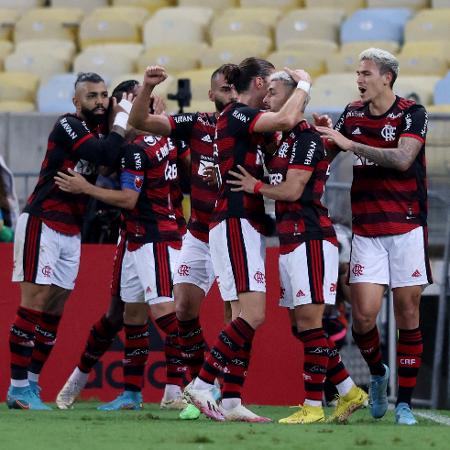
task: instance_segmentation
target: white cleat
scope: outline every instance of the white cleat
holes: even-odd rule
[[[73,408],[73,405],[86,385],[89,375],[82,372],[80,372],[78,368],[76,368],[58,394],[56,398],[56,404],[59,409],[65,410]]]
[[[254,423],[268,423],[272,422],[272,419],[265,417],[257,415],[241,404],[240,404],[229,410],[222,408],[222,413],[226,421],[234,421]]]
[[[225,420],[222,409],[217,403],[215,399],[214,394],[215,389],[213,385],[210,389],[193,389],[193,383],[191,382],[184,390],[184,397],[187,401],[195,406],[206,416],[216,421],[223,421]]]
[[[175,398],[169,399],[164,396],[161,401],[160,404],[160,409],[175,410],[183,410],[187,405],[187,403],[182,396],[181,394],[180,396]]]

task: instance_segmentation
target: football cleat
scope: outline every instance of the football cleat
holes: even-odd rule
[[[385,368],[385,374],[381,376],[376,376],[372,375],[371,377],[369,393],[369,401],[370,409],[371,413],[374,418],[382,418],[385,414],[388,408],[387,390],[389,379],[390,371],[388,365],[382,364]]]
[[[336,396],[337,400],[337,403],[334,410],[332,415],[326,420],[330,423],[336,422],[337,423],[341,423],[345,422],[352,413],[357,410],[368,405],[368,396],[366,392],[357,386],[355,384],[345,396]]]
[[[225,418],[225,420],[230,421],[234,421],[254,423],[268,423],[272,422],[272,419],[263,416],[259,416],[251,411],[240,403],[232,409],[225,410],[227,409],[222,408],[222,413]]]
[[[108,403],[98,406],[97,410],[105,411],[128,410],[141,410],[143,407],[142,396],[141,392],[129,391],[125,391],[116,398],[116,399]]]
[[[7,393],[7,400],[6,402],[9,409],[15,409],[38,410],[50,410],[53,409],[46,405],[41,401],[40,397],[36,396],[32,389],[28,386],[24,387],[18,387],[10,386]]]
[[[181,395],[171,399],[167,399],[166,397],[163,397],[160,403],[160,409],[175,410],[183,410],[186,408],[187,404],[183,397]]]
[[[216,421],[224,421],[225,419],[222,412],[222,408],[218,404],[214,397],[214,389],[213,385],[210,389],[193,389],[193,381],[185,387],[184,392],[184,397],[187,401],[195,406],[206,416]]]
[[[402,402],[396,406],[395,411],[395,421],[397,424],[404,425],[415,425],[418,423],[414,415],[411,410],[410,406],[406,403]]]
[[[85,379],[78,379],[71,376],[66,382],[62,389],[59,392],[56,398],[56,404],[59,409],[65,410],[73,408],[73,405],[84,388],[86,384],[87,380],[87,375]]]
[[[187,406],[180,412],[179,417],[182,420],[195,420],[199,418],[201,414],[200,410],[195,406],[192,404],[187,404]]]
[[[285,424],[304,424],[317,423],[324,422],[325,418],[324,412],[322,406],[313,406],[305,404],[299,408],[299,410],[290,416],[280,419],[278,423]]]

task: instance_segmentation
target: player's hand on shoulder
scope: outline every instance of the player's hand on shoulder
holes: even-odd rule
[[[316,113],[313,113],[312,115],[314,122],[314,126],[320,126],[325,127],[332,128],[332,120],[329,115],[325,114],[324,115],[320,115]]]
[[[63,191],[68,192],[73,194],[77,194],[86,193],[88,188],[89,188],[90,184],[82,175],[72,169],[68,168],[68,173],[58,171],[56,176],[54,178],[56,185]]]
[[[167,78],[167,74],[164,68],[163,67],[156,65],[152,65],[154,66],[148,66],[145,71],[144,76],[144,85],[153,86],[155,86],[161,83]]]

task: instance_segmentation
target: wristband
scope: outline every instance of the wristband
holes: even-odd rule
[[[309,82],[302,80],[300,80],[297,84],[297,89],[300,89],[304,91],[308,94],[310,93],[311,84]]]
[[[128,114],[124,112],[118,112],[115,117],[113,124],[113,126],[118,126],[126,130],[128,119]]]
[[[124,109],[127,114],[131,114],[130,113],[132,107],[132,103],[129,101],[125,99],[123,99],[117,104]]]
[[[258,180],[255,185],[254,188],[254,193],[257,194],[258,194],[261,189],[262,188],[264,184],[263,181],[259,180]]]

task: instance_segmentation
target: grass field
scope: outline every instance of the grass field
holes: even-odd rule
[[[307,450],[347,450],[351,449],[384,450],[442,450],[450,450],[450,426],[443,425],[421,418],[419,425],[413,427],[395,426],[392,410],[381,421],[374,421],[367,410],[357,411],[346,425],[330,425],[326,424],[306,425],[215,423],[203,418],[190,422],[178,420],[176,411],[162,411],[157,404],[146,404],[143,411],[101,412],[95,409],[97,403],[81,402],[74,410],[45,412],[33,411],[9,411],[4,404],[0,407],[0,449],[5,450],[79,450],[154,450],[207,450],[211,449],[232,450],[280,450],[284,449]],[[293,411],[285,407],[253,407],[254,411],[277,420],[288,415]],[[439,411],[440,415],[450,419],[450,411]]]

